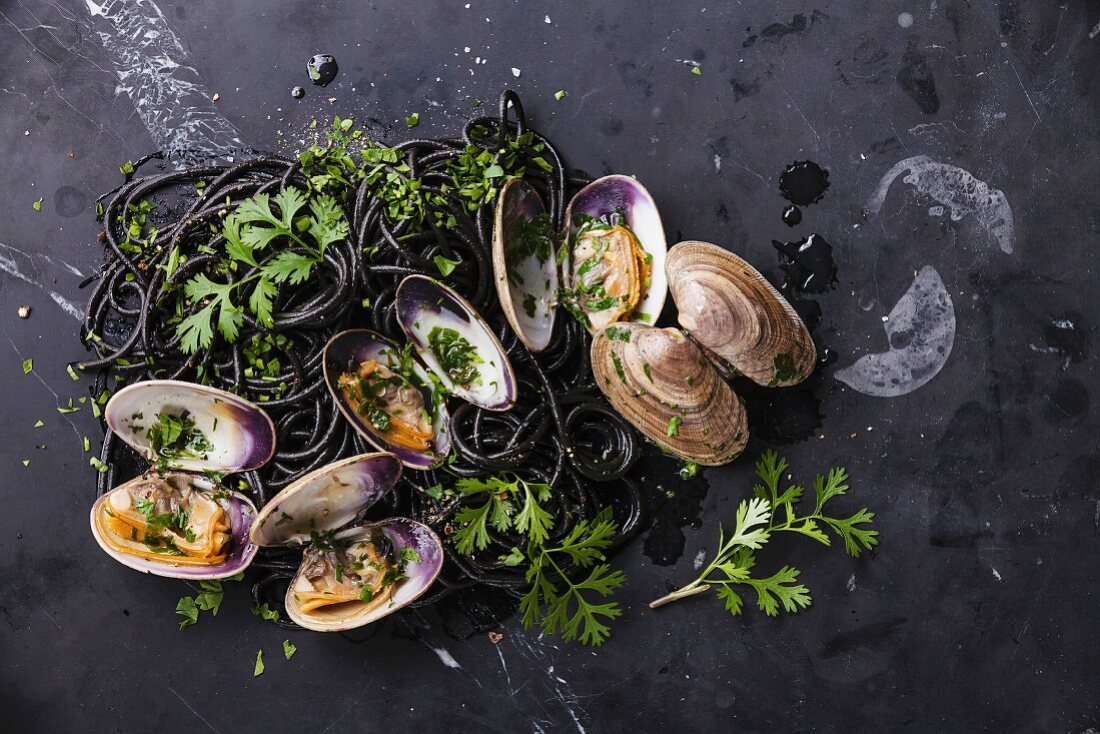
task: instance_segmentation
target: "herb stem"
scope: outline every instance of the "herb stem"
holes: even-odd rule
[[[702,583],[702,579],[700,578],[683,587],[649,603],[649,607],[654,609],[669,603],[691,596],[703,593],[710,589],[710,584],[706,583]]]

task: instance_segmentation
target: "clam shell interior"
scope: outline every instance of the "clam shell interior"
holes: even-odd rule
[[[532,351],[539,352],[546,348],[551,339],[556,311],[555,299],[558,286],[558,278],[552,224],[539,194],[531,185],[519,179],[513,179],[503,187],[496,206],[493,240],[493,258],[495,285],[505,315],[519,339]]]
[[[228,473],[256,469],[270,461],[275,449],[275,430],[271,420],[259,407],[231,393],[196,384],[169,380],[153,380],[133,384],[114,394],[104,409],[105,422],[118,437],[150,461],[157,460],[147,433],[161,412],[177,418],[186,411],[214,448],[199,457],[180,456],[166,462],[172,468],[194,471],[206,469]]]
[[[706,465],[720,465],[729,462],[741,453],[748,440],[747,420],[741,401],[695,344],[676,328],[661,329],[634,323],[612,325],[599,333],[592,342],[592,367],[598,386],[618,412],[658,446],[680,457]]]
[[[249,541],[249,532],[257,513],[255,506],[249,498],[237,492],[226,492],[226,497],[218,501],[230,521],[231,546],[224,564],[213,566],[187,566],[172,562],[172,556],[165,555],[163,559],[153,560],[125,553],[108,543],[101,529],[98,519],[105,503],[110,501],[111,495],[121,492],[128,493],[131,488],[143,481],[143,477],[138,477],[101,496],[93,505],[90,512],[90,523],[93,536],[104,552],[123,565],[148,574],[171,578],[199,580],[213,580],[231,577],[249,566],[259,549]],[[167,478],[177,481],[185,481],[195,488],[204,491],[213,491],[217,486],[204,476],[185,474],[168,474]]]
[[[484,321],[467,301],[454,291],[436,280],[424,276],[414,275],[404,279],[398,287],[396,299],[398,321],[424,363],[453,394],[473,404],[488,410],[507,410],[514,404],[516,393],[516,379],[510,362],[498,340]],[[478,379],[467,385],[459,385],[448,375],[431,347],[431,336],[435,328],[454,330],[471,345],[481,360],[477,365]]]
[[[405,570],[407,578],[397,582],[389,601],[371,608],[366,603],[350,602],[304,613],[293,591],[293,581],[287,591],[285,602],[287,612],[292,621],[307,629],[324,632],[337,632],[360,627],[382,618],[402,608],[422,595],[432,585],[442,568],[444,556],[441,541],[431,529],[419,522],[406,518],[390,518],[373,525],[350,528],[336,535],[338,540],[351,542],[368,536],[373,527],[379,527],[394,546],[394,551],[399,557],[403,548],[412,547],[416,552],[420,562],[408,561]]]
[[[322,532],[340,529],[353,523],[386,492],[394,486],[401,474],[401,463],[393,454],[381,452],[356,456],[329,464],[299,479],[282,490],[263,507],[252,526],[250,535],[253,543],[260,546],[300,545],[310,542],[312,531]]]
[[[566,257],[563,267],[563,275],[568,284],[572,287],[572,263],[571,250],[574,245],[575,218],[578,213],[603,219],[621,210],[624,223],[634,234],[647,254],[652,257],[650,281],[648,285],[643,284],[642,295],[631,320],[654,324],[663,309],[668,289],[665,267],[667,243],[659,212],[655,202],[646,188],[633,177],[616,174],[597,179],[580,190],[569,203],[566,213]]]
[[[383,336],[368,330],[347,330],[334,336],[325,347],[323,366],[326,384],[339,410],[365,439],[380,450],[392,452],[405,466],[416,469],[426,469],[439,465],[450,450],[450,418],[444,401],[440,400],[433,421],[433,450],[421,451],[392,445],[367,421],[357,413],[336,382],[350,361],[357,364],[374,358],[391,368],[398,363],[398,346]],[[413,370],[426,406],[431,405],[431,382],[426,371],[418,364],[414,363]]]

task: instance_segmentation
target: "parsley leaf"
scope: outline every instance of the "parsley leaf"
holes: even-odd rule
[[[284,655],[285,659],[289,661],[293,656],[297,650],[296,646],[292,644],[289,640],[283,640],[283,647]]]
[[[755,591],[759,609],[769,616],[778,616],[780,607],[791,614],[811,605],[812,599],[808,587],[797,582],[800,571],[786,564],[773,575],[761,578],[751,575],[756,563],[756,554],[776,532],[796,532],[829,547],[831,540],[825,529],[830,529],[843,539],[847,553],[855,557],[878,544],[878,531],[864,527],[872,522],[875,514],[864,508],[849,517],[841,518],[825,515],[825,506],[831,500],[847,492],[848,473],[842,468],[832,468],[826,476],[817,475],[814,482],[815,499],[813,512],[799,516],[797,508],[805,493],[802,486],[793,483],[781,489],[781,481],[789,466],[788,462],[770,449],[756,462],[756,473],[761,482],[753,486],[753,497],[739,504],[732,533],[728,537],[720,526],[718,552],[696,580],[651,603],[655,607],[706,591],[713,586],[730,614],[737,615],[743,611],[743,599],[733,587],[746,585]]]
[[[460,478],[454,487],[463,496],[485,495],[485,503],[476,506],[468,504],[459,509],[454,518],[458,527],[453,536],[456,550],[468,556],[489,546],[489,525],[501,532],[512,530],[525,535],[533,542],[541,543],[548,539],[554,517],[538,503],[550,500],[550,487],[545,484],[529,482],[509,472],[482,478]]]
[[[265,668],[263,660],[263,651],[261,648],[257,653],[254,666],[253,677],[258,677],[264,673]]]
[[[622,615],[617,602],[598,602],[599,598],[607,598],[626,581],[622,571],[611,571],[609,564],[597,562],[605,560],[604,551],[608,548],[617,528],[607,507],[590,521],[582,520],[559,546],[549,548],[530,542],[527,555],[531,560],[525,577],[532,587],[521,599],[520,606],[525,629],[538,624],[544,634],[560,633],[564,640],[578,640],[584,644],[598,646],[611,634],[607,622]],[[562,566],[567,557],[578,568],[590,568],[588,575],[579,581],[573,580]]]
[[[184,617],[183,621],[180,622],[179,628],[182,629],[186,627],[197,623],[199,615],[199,609],[194,599],[188,596],[184,596],[178,602],[176,608],[176,613]]]

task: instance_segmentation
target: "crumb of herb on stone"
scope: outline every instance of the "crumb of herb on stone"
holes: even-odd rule
[[[258,677],[264,673],[263,651],[262,649],[258,651],[255,661],[253,676]]]
[[[297,650],[296,646],[292,644],[289,640],[283,640],[283,648],[285,659],[289,661],[293,656]]]

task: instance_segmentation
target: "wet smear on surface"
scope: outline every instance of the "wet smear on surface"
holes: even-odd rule
[[[867,212],[878,215],[891,185],[898,176],[908,171],[903,181],[914,186],[918,192],[930,197],[950,210],[950,219],[958,221],[968,214],[973,214],[985,230],[996,239],[1002,251],[1010,254],[1014,251],[1015,235],[1013,212],[1004,193],[975,177],[964,169],[948,164],[940,163],[924,154],[900,160],[883,176],[878,187],[867,203]]]
[[[655,565],[668,566],[676,563],[683,553],[686,541],[683,529],[689,526],[696,528],[701,527],[702,503],[709,490],[709,484],[703,475],[703,467],[699,468],[694,478],[686,479],[680,477],[680,463],[666,456],[649,455],[642,458],[638,463],[640,480],[644,502],[653,521],[643,543],[643,552]]]
[[[924,114],[932,115],[938,112],[940,105],[934,77],[927,64],[926,58],[917,45],[915,39],[910,39],[908,46],[902,57],[902,66],[899,70],[896,79],[898,85],[917,105]]]
[[[745,49],[754,45],[759,40],[770,42],[778,42],[786,36],[791,35],[800,35],[812,28],[814,22],[827,16],[815,10],[808,18],[805,14],[795,14],[789,23],[776,22],[766,26],[757,34],[751,34],[751,28],[747,29],[750,33],[742,44]]]
[[[1044,354],[1054,354],[1059,355],[1065,359],[1067,364],[1084,362],[1089,353],[1088,327],[1087,323],[1081,314],[1074,312],[1067,312],[1053,319],[1047,323],[1044,329],[1044,338],[1045,344],[1041,346],[1034,344],[1029,345],[1032,351]]]
[[[913,283],[892,309],[883,326],[890,346],[887,352],[864,355],[854,363],[835,372],[835,378],[864,394],[879,397],[894,397],[907,394],[928,383],[943,367],[951,353],[956,329],[953,303],[937,271],[929,265],[919,271]]]
[[[69,218],[80,216],[86,212],[89,204],[88,195],[73,186],[66,185],[58,188],[54,193],[54,207],[59,216]]]
[[[798,206],[790,205],[783,210],[782,219],[784,223],[791,227],[798,225],[802,220],[802,211]]]
[[[790,444],[805,440],[815,435],[823,422],[822,400],[816,394],[817,379],[816,375],[799,384],[778,389],[761,386],[747,380],[740,380],[735,387],[736,392],[744,401],[752,438],[761,440],[768,444]]]
[[[773,240],[772,244],[780,254],[780,267],[786,277],[781,290],[811,293],[822,293],[836,282],[837,268],[833,255],[832,247],[821,235],[814,233],[799,241],[786,243]]]
[[[307,63],[307,69],[309,77],[313,84],[324,87],[334,80],[338,71],[338,65],[334,56],[327,54],[316,54]]]
[[[789,165],[780,176],[779,187],[784,197],[793,204],[799,206],[805,206],[815,203],[823,197],[829,187],[829,176],[828,171],[815,162],[807,160],[795,162]]]

